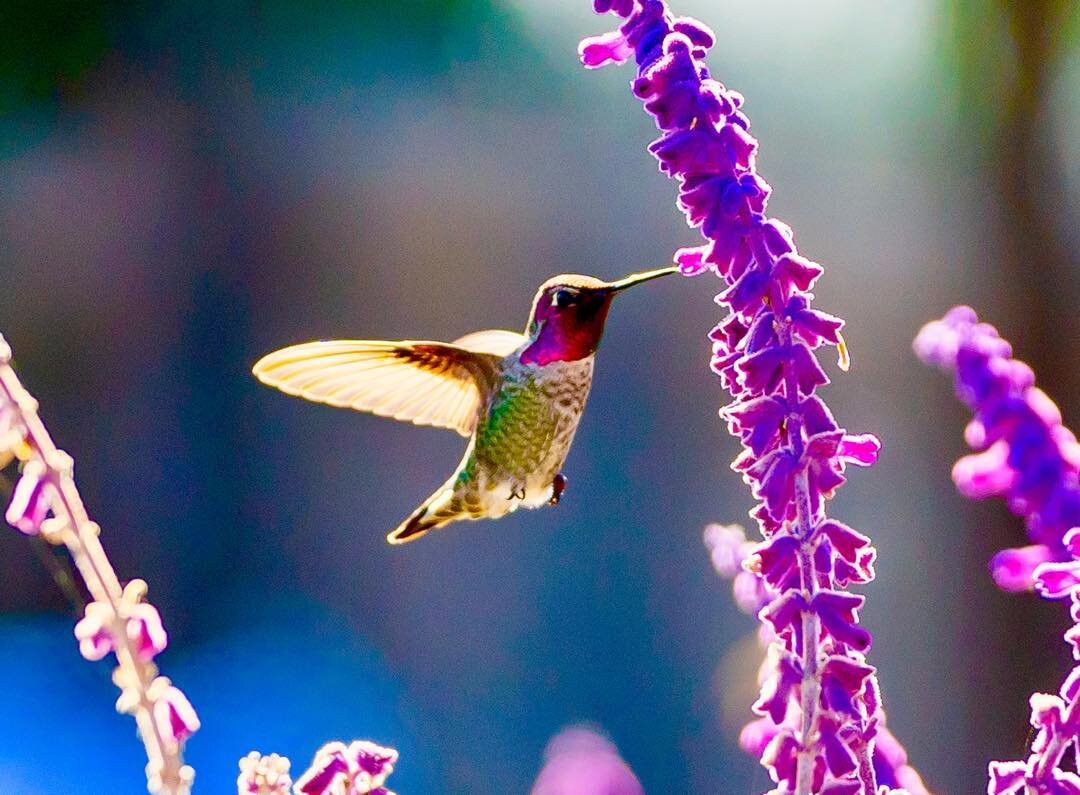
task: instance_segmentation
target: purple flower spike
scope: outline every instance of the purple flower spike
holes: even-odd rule
[[[1013,512],[1024,517],[1033,545],[999,552],[991,562],[991,573],[998,586],[1009,591],[1032,590],[1051,600],[1071,597],[1073,626],[1064,636],[1080,660],[1080,457],[1075,436],[1062,425],[1061,413],[1047,395],[1034,386],[1034,374],[1028,366],[1012,357],[1012,348],[990,324],[980,323],[973,309],[956,306],[941,320],[926,324],[914,342],[915,351],[924,361],[954,372],[956,392],[975,414],[964,435],[977,452],[958,460],[952,475],[960,492],[975,499],[1002,495]],[[1027,760],[989,764],[989,795],[1080,793],[1080,777],[1060,769],[1066,755],[1075,756],[1080,726],[1080,667],[1075,668],[1065,680],[1059,695],[1036,694],[1031,697],[1031,723],[1038,731]]]
[[[814,354],[818,348],[836,347],[841,370],[848,364],[841,319],[813,307],[811,291],[823,268],[798,253],[790,227],[766,215],[771,186],[755,171],[758,147],[743,109],[744,98],[712,78],[704,59],[716,36],[697,20],[675,17],[663,0],[639,0],[633,3],[596,0],[597,11],[615,10],[625,20],[617,31],[581,42],[581,55],[588,67],[634,59],[638,71],[631,87],[661,134],[648,146],[662,172],[678,182],[677,206],[700,236],[698,243],[679,249],[673,257],[684,276],[714,273],[723,283],[716,301],[729,313],[709,334],[713,349],[710,367],[734,399],[721,414],[745,448],[733,464],[760,503],[752,511],[765,541],[749,550],[737,534],[713,530],[705,536],[718,572],[731,578],[741,607],[756,607],[759,619],[770,628],[776,648],[756,710],[772,723],[771,730],[757,722],[744,732],[744,744],[758,754],[783,793],[877,793],[876,771],[894,768],[876,764],[874,741],[883,719],[874,671],[863,658],[872,639],[856,622],[861,599],[840,589],[873,579],[876,552],[866,536],[826,517],[826,504],[843,482],[848,465],[867,466],[875,462],[880,445],[875,436],[846,432],[815,393],[830,380]],[[746,562],[737,572],[735,558]]]

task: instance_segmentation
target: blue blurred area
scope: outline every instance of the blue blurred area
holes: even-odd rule
[[[457,526],[401,549],[382,538],[448,475],[461,453],[460,437],[300,402],[258,386],[248,371],[258,356],[288,343],[329,336],[451,339],[481,327],[522,327],[536,285],[563,270],[612,277],[663,264],[675,248],[693,241],[644,147],[656,132],[627,89],[627,69],[586,73],[575,61],[578,38],[607,28],[584,1],[425,0],[414,2],[88,4],[75,16],[50,1],[14,16],[0,34],[0,104],[0,325],[56,439],[76,456],[78,480],[121,577],[143,576],[173,638],[162,667],[191,697],[204,725],[188,746],[200,792],[228,792],[240,757],[252,749],[288,755],[299,771],[323,741],[366,737],[402,751],[391,785],[401,793],[527,792],[551,735],[579,720],[602,725],[649,793],[765,791],[767,778],[735,745],[753,697],[756,652],[743,642],[753,627],[710,568],[699,534],[705,522],[742,520],[752,501],[728,463],[737,450],[715,412],[724,397],[708,370],[708,331],[719,318],[710,281],[663,280],[618,299],[600,352],[593,395],[567,466],[570,486],[559,508]],[[841,492],[834,514],[875,537],[881,556],[865,613],[894,729],[931,785],[945,792],[975,792],[989,757],[1019,755],[1025,739],[1026,693],[1057,681],[1068,656],[1054,636],[1059,607],[994,592],[984,561],[1020,533],[998,505],[970,506],[953,493],[947,469],[962,449],[962,415],[943,380],[914,361],[909,342],[921,323],[963,300],[999,321],[1076,427],[1080,341],[1069,313],[1078,296],[1074,232],[1015,221],[1016,202],[998,182],[990,112],[1003,90],[994,64],[952,68],[977,40],[1009,53],[1007,14],[962,3],[769,3],[677,3],[717,29],[714,73],[747,96],[775,214],[795,227],[802,252],[826,265],[818,304],[845,317],[855,367],[825,393],[841,423],[883,437],[884,458]],[[140,792],[142,763],[130,720],[114,715],[107,668],[78,658],[63,600],[20,536],[0,533],[0,663],[11,709],[0,708],[0,792]],[[1076,208],[1077,47],[1068,33],[1043,96],[1032,153],[1060,167],[1040,183],[1058,208]],[[1041,236],[1014,258],[1007,247],[1019,225]],[[1016,637],[1042,638],[1046,654],[1018,655]],[[1027,290],[1041,277],[1057,289]]]
[[[160,658],[168,674],[197,706],[202,726],[186,757],[197,770],[200,791],[227,792],[237,773],[236,749],[262,750],[291,749],[296,770],[302,771],[324,738],[370,736],[398,749],[410,762],[395,774],[395,785],[408,792],[438,791],[442,784],[434,774],[440,762],[439,749],[419,742],[408,698],[371,645],[349,630],[342,618],[294,593],[279,592],[248,608],[248,614],[231,613],[231,627]],[[106,665],[88,665],[78,654],[69,622],[60,618],[10,617],[0,622],[0,675],[5,683],[5,719],[0,725],[0,791],[7,793],[145,793],[142,770],[146,762],[131,721],[113,712],[114,693]]]

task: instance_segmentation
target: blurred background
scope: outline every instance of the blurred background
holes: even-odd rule
[[[289,755],[301,771],[323,740],[367,737],[402,751],[392,788],[402,793],[526,793],[551,735],[579,720],[602,726],[650,793],[742,793],[769,789],[768,777],[735,744],[753,697],[753,622],[738,612],[700,542],[704,523],[744,521],[752,500],[728,464],[738,449],[715,414],[724,396],[707,367],[715,281],[666,279],[619,300],[609,322],[592,396],[567,467],[570,487],[559,509],[519,513],[497,523],[462,524],[400,549],[382,538],[448,475],[462,451],[459,436],[304,403],[258,386],[248,369],[267,350],[318,337],[454,338],[477,328],[522,326],[536,285],[563,270],[613,277],[665,264],[676,247],[695,242],[645,147],[656,131],[628,90],[630,67],[585,72],[575,58],[580,37],[609,29],[584,0],[253,3],[39,1],[0,6],[0,325],[57,441],[76,456],[78,480],[121,577],[143,576],[173,638],[161,665],[194,702],[204,726],[187,747],[200,792],[230,792],[238,759],[252,749]],[[825,264],[818,306],[847,318],[853,370],[824,392],[842,424],[883,438],[882,461],[841,490],[833,514],[874,536],[881,555],[865,612],[892,725],[935,792],[981,792],[987,760],[1024,754],[1029,692],[1056,688],[1069,664],[1061,606],[995,591],[985,565],[994,550],[1019,543],[1023,528],[999,503],[968,504],[948,480],[966,419],[947,378],[920,366],[909,349],[918,327],[958,302],[970,303],[1012,339],[1074,428],[1080,425],[1080,233],[1080,7],[1068,0],[735,3],[678,0],[676,11],[701,17],[718,33],[712,71],[746,96],[775,215],[794,226],[802,253]],[[1,792],[142,793],[144,760],[130,720],[115,714],[107,664],[86,665],[70,635],[75,612],[26,538],[0,532]]]

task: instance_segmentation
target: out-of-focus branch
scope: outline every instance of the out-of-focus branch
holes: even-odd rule
[[[57,448],[37,412],[37,401],[25,390],[10,364],[12,350],[0,336],[0,448],[19,446],[19,457],[24,459],[23,470],[6,515],[9,522],[28,535],[40,535],[51,543],[66,546],[94,601],[86,609],[86,617],[75,627],[82,654],[89,659],[98,659],[113,651],[118,665],[112,678],[121,691],[116,709],[134,717],[149,760],[146,769],[149,791],[163,795],[184,795],[189,792],[195,771],[182,761],[182,744],[200,725],[188,699],[160,673],[151,659],[166,646],[166,637],[155,608],[143,600],[147,586],[139,579],[122,586],[99,540],[100,528],[89,517],[73,478],[73,459]]]

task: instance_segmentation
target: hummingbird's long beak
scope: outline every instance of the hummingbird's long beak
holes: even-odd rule
[[[671,267],[663,268],[630,275],[620,280],[613,282],[608,285],[608,289],[612,292],[617,292],[625,289],[657,278],[678,272],[678,267],[673,266]]]

